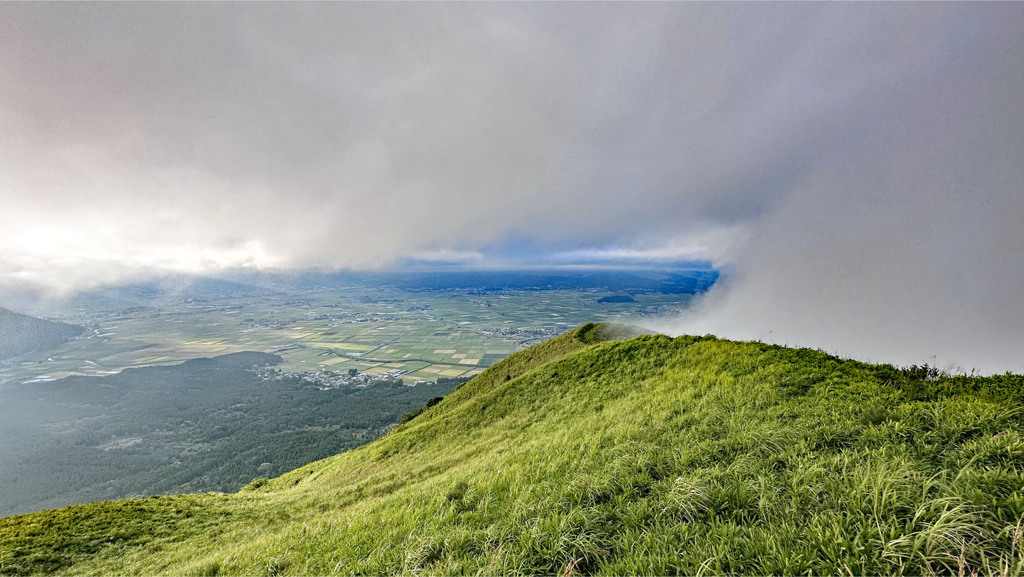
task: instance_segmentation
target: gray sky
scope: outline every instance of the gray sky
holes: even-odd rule
[[[202,272],[234,267],[374,267],[411,257],[495,264],[523,252],[560,259],[705,257],[735,269],[734,282],[715,291],[701,315],[673,327],[811,345],[887,361],[920,362],[934,354],[990,368],[1024,370],[1024,34],[1024,4],[728,3],[323,4],[3,3],[0,17],[0,288],[41,285],[60,291],[162,271]]]

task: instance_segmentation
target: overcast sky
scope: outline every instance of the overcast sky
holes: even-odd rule
[[[36,284],[60,291],[162,271],[204,272],[234,267],[375,267],[414,258],[486,265],[522,258],[561,262],[624,257],[654,259],[707,258],[736,271],[732,282],[715,290],[699,316],[672,323],[672,330],[701,330],[831,348],[884,360],[919,361],[931,354],[1000,369],[1024,367],[1024,4],[724,3],[323,4],[2,3],[0,15],[0,288]]]

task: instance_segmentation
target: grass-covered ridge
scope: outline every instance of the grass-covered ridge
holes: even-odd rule
[[[378,574],[382,573],[835,574],[1023,573],[1024,564],[1024,452],[1020,377],[956,378],[841,360],[815,351],[692,337],[641,336],[625,341],[603,341],[604,326],[590,325],[507,358],[375,443],[306,466],[233,495],[213,494],[102,503],[0,520],[0,572],[82,574]]]

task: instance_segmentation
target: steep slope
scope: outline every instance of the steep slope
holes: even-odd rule
[[[59,322],[48,321],[13,312],[7,309],[0,308],[0,360],[12,358],[28,352],[53,348],[66,340],[79,335],[85,330],[81,327]]]
[[[590,325],[507,358],[381,440],[229,495],[211,494],[101,503],[0,520],[0,571],[5,573],[120,574],[536,573],[691,574],[901,573],[910,574],[971,572],[1020,574],[1024,569],[1024,448],[1021,377],[944,378],[926,370],[903,371],[838,359],[815,351],[690,337],[643,336],[620,342],[602,341],[605,326]]]

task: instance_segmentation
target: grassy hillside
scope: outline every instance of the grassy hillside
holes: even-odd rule
[[[78,336],[85,330],[81,327],[59,322],[48,321],[16,313],[0,307],[0,360],[11,358],[28,352],[52,348],[68,339]]]
[[[506,359],[379,441],[248,487],[238,493],[162,497],[79,506],[0,520],[0,572],[10,574],[376,574],[380,573],[835,574],[1023,573],[1024,567],[1024,436],[1022,432],[1022,377],[945,378],[925,368],[905,371],[837,359],[815,351],[690,337],[642,336],[617,343],[603,340],[604,327],[588,325]]]

